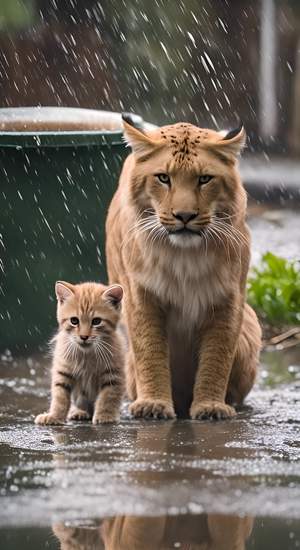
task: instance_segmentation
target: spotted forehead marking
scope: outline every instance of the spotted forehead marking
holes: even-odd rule
[[[175,163],[180,165],[184,164],[191,165],[198,155],[197,148],[202,142],[208,139],[208,132],[204,130],[187,123],[179,123],[172,125],[163,127],[160,131],[161,138],[166,141],[166,143],[170,148]]]

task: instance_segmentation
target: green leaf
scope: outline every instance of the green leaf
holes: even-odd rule
[[[260,265],[252,269],[249,275],[247,287],[248,291],[248,300],[255,310],[270,323],[286,323],[299,324],[300,320],[300,279],[299,262],[293,261],[289,261],[270,252],[266,252],[262,257]]]

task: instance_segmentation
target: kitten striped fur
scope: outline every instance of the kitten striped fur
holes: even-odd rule
[[[91,417],[94,424],[117,421],[124,391],[124,359],[123,340],[118,327],[120,315],[120,308],[123,292],[121,285],[106,286],[95,283],[84,283],[75,285],[64,282],[57,282],[55,287],[57,299],[57,317],[59,328],[57,333],[53,340],[53,353],[50,409],[48,413],[38,415],[35,420],[35,424],[63,424],[67,418],[71,420],[89,420]]]

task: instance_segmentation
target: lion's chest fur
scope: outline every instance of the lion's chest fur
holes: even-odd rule
[[[141,268],[136,274],[139,284],[157,296],[166,313],[166,320],[170,357],[170,366],[172,377],[172,390],[175,409],[181,416],[186,416],[191,404],[194,381],[199,359],[199,347],[201,335],[201,327],[208,318],[213,319],[214,307],[220,304],[230,289],[230,272],[226,263],[222,262],[215,251],[205,253],[198,250],[194,250],[187,254],[173,248],[168,251],[145,255]]]
[[[172,316],[177,313],[177,321],[194,325],[199,325],[204,321],[208,313],[213,311],[214,306],[218,305],[227,294],[230,282],[230,273],[226,265],[222,265],[215,252],[206,253],[200,250],[184,251],[178,251],[171,246],[169,250],[156,251],[144,256],[142,267],[136,273],[136,277],[139,283],[158,297],[163,307],[167,310],[173,311]]]

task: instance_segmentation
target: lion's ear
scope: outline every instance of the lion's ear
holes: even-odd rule
[[[227,132],[219,132],[221,139],[214,144],[225,154],[232,155],[236,157],[240,154],[245,146],[246,140],[246,133],[242,123],[235,129],[231,130]]]
[[[150,137],[147,133],[143,131],[140,125],[136,124],[130,114],[124,113],[122,116],[123,124],[124,138],[128,146],[132,148],[133,153],[140,157],[150,154],[156,149],[156,147],[161,145],[161,142],[158,142]]]

